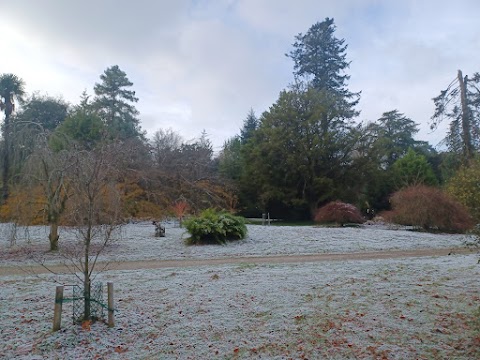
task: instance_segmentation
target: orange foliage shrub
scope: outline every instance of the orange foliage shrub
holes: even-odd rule
[[[185,200],[179,200],[181,201],[177,201],[172,207],[172,210],[176,217],[180,219],[184,217],[189,209],[190,208],[188,204]]]
[[[314,217],[314,221],[320,223],[337,223],[342,225],[346,223],[362,223],[366,221],[362,216],[359,210],[354,205],[338,201],[334,201],[329,203],[322,207],[318,209]]]
[[[230,212],[234,212],[236,208],[238,200],[234,190],[231,187],[224,183],[212,181],[207,179],[196,182],[198,189],[205,193],[210,195],[214,201],[208,205],[211,207],[219,207],[225,209]],[[205,199],[201,202],[205,203]],[[189,200],[191,199],[189,196]]]
[[[46,217],[44,211],[45,198],[40,187],[36,187],[32,189],[17,189],[12,191],[6,203],[0,207],[0,218],[1,222],[14,222],[21,225],[37,225],[46,223]]]
[[[395,193],[390,200],[392,207],[392,211],[388,217],[398,224],[418,227],[427,230],[436,230],[450,232],[457,232],[461,233],[472,228],[474,223],[466,208],[457,201],[439,189],[422,185],[418,185],[409,187]]]
[[[126,181],[118,184],[118,189],[121,193],[122,215],[125,218],[150,219],[152,218],[157,219],[162,217],[165,215],[163,210],[149,198],[147,191],[134,181]]]

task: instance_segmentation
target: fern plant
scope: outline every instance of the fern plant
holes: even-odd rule
[[[197,244],[213,244],[217,243],[222,244],[229,240],[235,240],[242,239],[247,235],[247,230],[244,218],[232,215],[226,212],[218,212],[213,209],[207,209],[200,214],[200,216],[190,218],[183,223],[185,227],[191,236],[185,242],[190,245]]]

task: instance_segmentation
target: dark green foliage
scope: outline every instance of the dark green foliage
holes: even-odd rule
[[[135,91],[127,90],[134,85],[127,77],[125,73],[116,65],[106,69],[104,73],[100,77],[102,83],[96,83],[94,89],[96,96],[94,100],[94,106],[100,116],[104,122],[112,138],[126,139],[132,137],[139,137],[143,136],[140,128],[139,121],[137,117],[139,113],[133,104],[139,101],[135,95]]]
[[[414,150],[410,149],[409,150],[406,155],[395,162],[393,166],[392,173],[394,177],[394,181],[398,189],[413,185],[420,185],[422,184],[432,186],[438,185],[438,181],[430,165],[424,156],[416,154]]]
[[[352,120],[358,113],[354,108],[358,101],[360,94],[348,92],[347,83],[349,77],[344,71],[350,66],[346,59],[346,49],[345,40],[334,37],[335,27],[332,19],[314,24],[307,33],[296,36],[292,51],[287,56],[293,59],[295,82],[288,90],[282,91],[276,103],[258,119],[258,125],[252,135],[244,144],[241,153],[244,166],[240,181],[240,187],[245,196],[239,196],[240,199],[247,199],[251,210],[257,208],[283,218],[298,219],[311,217],[318,204],[333,198],[343,198],[344,192],[351,192],[348,179],[349,169],[352,165],[351,156],[354,150],[355,136],[352,131]]]
[[[472,228],[474,223],[466,208],[457,201],[439,189],[422,185],[408,187],[395,193],[391,198],[392,210],[388,215],[389,220],[402,225],[413,226],[421,229],[433,231],[455,232],[462,233]]]
[[[219,162],[219,171],[221,175],[228,179],[237,180],[241,177],[243,167],[241,150],[242,146],[242,142],[238,136],[236,136],[224,142],[223,149],[220,154],[218,158]]]
[[[347,46],[344,39],[339,39],[334,36],[335,29],[334,20],[328,17],[322,22],[318,22],[311,26],[305,35],[301,33],[295,37],[294,50],[286,55],[295,61],[294,70],[294,76],[302,78],[306,80],[317,90],[324,90],[341,97],[345,99],[356,99],[349,105],[354,105],[358,102],[359,94],[349,92],[346,87],[346,83],[350,76],[344,73],[350,64],[346,59],[346,52]]]
[[[99,117],[94,114],[88,114],[77,112],[68,117],[62,125],[57,130],[54,137],[53,136],[50,143],[53,149],[57,150],[69,148],[69,144],[72,140],[76,143],[87,149],[93,149],[96,144],[103,139],[104,130],[105,126]]]
[[[392,166],[395,162],[407,153],[408,149],[423,145],[423,142],[417,142],[413,137],[418,131],[418,124],[406,117],[397,110],[387,112],[383,113],[376,123],[370,124],[366,127],[370,135],[374,140],[372,144],[372,149],[377,160],[382,168],[387,169]]]
[[[253,135],[256,129],[258,128],[259,122],[252,108],[250,110],[245,120],[242,128],[240,132],[240,139],[242,144],[245,144]]]
[[[253,217],[260,216],[262,210],[258,208],[257,197],[257,192],[252,188],[252,184],[246,171],[248,165],[246,162],[246,146],[253,138],[259,126],[260,122],[251,108],[244,122],[243,126],[240,130],[240,135],[235,136],[225,141],[223,148],[218,158],[218,167],[220,175],[226,180],[233,184],[239,190],[237,196],[239,204],[238,207],[242,215]]]
[[[314,220],[315,222],[323,224],[329,224],[333,223],[343,225],[349,223],[361,224],[365,221],[360,212],[354,205],[338,201],[334,201],[329,203],[322,207],[318,209],[315,215]]]
[[[33,152],[37,142],[44,139],[37,139],[46,136],[65,120],[69,108],[68,104],[61,99],[54,98],[37,94],[35,94],[23,102],[22,108],[11,117],[11,157],[11,176],[15,181],[19,179],[21,170],[27,159]]]
[[[21,111],[17,114],[13,120],[13,124],[20,126],[29,125],[39,132],[43,130],[52,131],[64,121],[68,113],[69,105],[63,100],[59,98],[55,98],[48,96],[44,96],[37,94],[35,94],[23,103]]]
[[[15,110],[15,100],[21,103],[24,101],[25,89],[25,82],[20,78],[16,75],[12,74],[0,74],[0,110],[5,112],[5,117],[8,118]]]
[[[349,165],[347,160],[354,148],[350,128],[350,111],[339,105],[342,101],[338,96],[326,91],[319,91],[310,87],[306,89],[298,85],[287,91],[282,91],[276,103],[271,106],[270,110],[262,115],[259,127],[244,149],[245,169],[244,180],[257,194],[257,198],[265,211],[273,213],[280,208],[286,207],[292,209],[292,213],[301,213],[309,217],[318,203],[336,197],[344,190],[345,172]]]
[[[222,244],[229,240],[235,240],[242,239],[247,235],[247,230],[244,218],[232,215],[226,212],[218,212],[212,209],[208,209],[203,211],[200,216],[191,218],[184,221],[184,226],[191,235],[191,237],[186,240],[186,243],[190,245],[211,244]]]
[[[377,211],[389,208],[389,197],[397,188],[417,182],[426,182],[430,184],[437,184],[433,178],[442,176],[439,169],[440,159],[437,153],[428,143],[415,140],[414,136],[418,131],[418,125],[397,110],[393,110],[384,113],[376,122],[358,126],[354,131],[356,139],[355,154],[351,160],[351,166],[346,176],[349,181],[347,185],[351,192],[350,196],[343,195],[342,199],[356,204],[363,210],[369,208]],[[418,166],[408,166],[405,170],[403,166],[407,162],[411,165],[409,156],[397,166],[397,172],[393,168],[394,163],[405,156],[409,149],[413,149],[418,156],[422,155],[421,175],[413,172],[419,170]],[[433,165],[436,172],[432,175]],[[427,179],[424,178],[427,171]]]
[[[62,124],[58,126],[54,134],[50,140],[50,146],[57,151],[70,148],[73,142],[79,147],[84,149],[91,150],[100,142],[105,138],[106,126],[102,120],[96,113],[89,100],[88,96],[84,93],[81,99],[81,103],[73,109],[71,113]]]

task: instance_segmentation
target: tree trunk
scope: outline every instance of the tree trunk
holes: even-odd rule
[[[58,251],[58,242],[59,238],[58,229],[58,225],[57,223],[54,223],[50,224],[50,232],[49,236],[50,246],[50,251]]]
[[[471,125],[470,113],[467,101],[467,94],[466,90],[468,78],[468,75],[463,78],[461,70],[458,70],[458,75],[457,75],[459,83],[461,99],[462,119],[462,128],[463,148],[464,158],[465,162],[469,162],[473,156],[473,148],[470,131],[471,131],[470,125]]]
[[[90,243],[91,243],[92,235],[91,231],[92,227],[92,220],[91,222],[92,215],[92,211],[89,211],[89,219],[87,227],[87,233],[85,239],[84,267],[84,315],[83,320],[91,320],[91,289],[89,257]]]
[[[9,181],[10,173],[9,175],[10,165],[10,115],[12,111],[12,105],[7,102],[6,107],[4,125],[4,134],[3,132],[4,140],[3,167],[2,182],[3,180],[2,189],[2,203],[5,204],[9,196]]]
[[[92,319],[91,318],[91,286],[90,279],[88,275],[84,278],[84,314],[83,319],[84,321]]]
[[[50,251],[58,251],[58,243],[59,237],[58,230],[59,226],[58,223],[54,222],[56,223],[50,223],[50,232],[49,236],[50,246]]]

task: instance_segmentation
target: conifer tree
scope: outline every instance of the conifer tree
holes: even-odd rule
[[[96,83],[94,88],[95,94],[94,105],[105,124],[112,138],[126,139],[133,137],[142,137],[143,135],[139,125],[138,112],[133,103],[139,102],[134,90],[128,90],[134,85],[127,77],[125,72],[120,69],[118,64],[106,69],[100,77],[102,83]]]
[[[358,103],[359,97],[359,93],[352,93],[347,88],[347,81],[351,78],[345,72],[351,64],[346,59],[346,52],[347,46],[344,39],[338,39],[334,34],[336,27],[334,24],[334,19],[327,17],[324,21],[313,24],[305,34],[300,33],[295,37],[294,50],[287,54],[294,62],[294,74],[297,79],[302,79],[318,90],[323,90],[337,95],[344,100],[349,100],[349,105],[352,107]]]
[[[258,120],[253,109],[250,109],[246,119],[244,121],[240,134],[241,143],[244,144],[252,137],[255,130],[257,129],[259,121]]]

